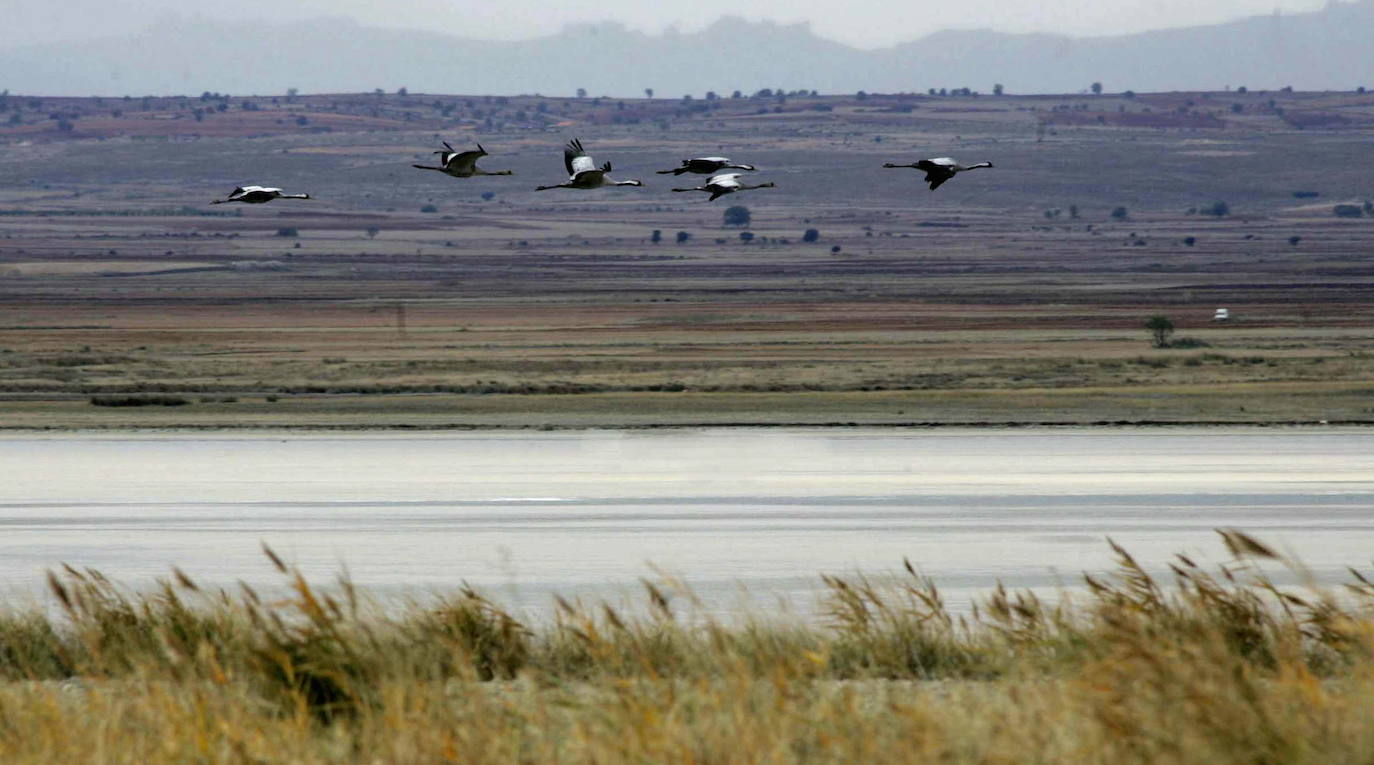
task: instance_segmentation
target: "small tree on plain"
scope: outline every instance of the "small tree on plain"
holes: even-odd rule
[[[1003,95],[1004,90],[1003,85],[999,83],[1000,84],[994,84],[993,89],[993,94],[997,96]]]
[[[750,243],[755,237],[753,233],[748,231],[740,232],[739,237],[742,242],[746,244]]]
[[[683,244],[690,240],[691,236],[690,232],[683,231],[679,231],[676,235],[676,244]]]
[[[1159,348],[1168,347],[1170,338],[1175,330],[1174,324],[1168,317],[1161,315],[1155,315],[1148,318],[1144,323],[1144,327],[1151,336],[1154,347]]]
[[[651,238],[651,242],[654,244],[659,244],[662,239],[662,231],[657,229],[652,231]]]
[[[380,227],[373,226],[367,228],[365,232],[369,239],[375,238],[380,231]]]
[[[1091,86],[1091,90],[1093,94],[1098,95],[1102,94],[1103,87],[1101,82],[1094,82]]]
[[[723,214],[723,221],[725,226],[748,226],[751,221],[751,214],[747,207],[739,205],[735,205],[726,209]]]
[[[820,232],[816,228],[807,228],[803,235],[802,241],[806,243],[814,243],[819,240]]]
[[[1125,220],[1128,216],[1128,211],[1126,207],[1122,206],[1118,206],[1112,210],[1111,215],[1112,218],[1118,220]]]

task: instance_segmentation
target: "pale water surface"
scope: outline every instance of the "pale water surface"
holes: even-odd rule
[[[906,557],[937,581],[957,608],[1001,580],[1009,586],[1052,590],[1111,563],[1104,537],[1111,536],[1156,569],[1177,552],[1223,561],[1216,527],[1239,527],[1300,556],[1324,579],[1335,579],[1350,564],[1367,570],[1374,555],[1374,431],[1350,429],[1179,429],[1131,430],[739,430],[444,433],[428,435],[327,434],[13,435],[0,439],[0,575],[11,590],[37,591],[44,571],[63,562],[97,568],[113,578],[140,587],[177,565],[202,583],[269,585],[280,580],[259,551],[265,541],[313,577],[327,581],[345,565],[355,581],[376,594],[423,593],[469,582],[522,609],[545,609],[552,593],[615,597],[658,568],[683,578],[714,607],[732,608],[746,587],[756,604],[786,600],[805,610],[814,602],[820,572],[890,572]]]

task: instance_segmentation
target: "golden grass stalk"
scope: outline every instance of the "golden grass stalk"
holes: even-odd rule
[[[131,593],[94,571],[66,567],[48,576],[57,609],[11,609],[0,615],[0,761],[7,762],[848,762],[1215,762],[1220,763],[1363,762],[1374,748],[1374,640],[1374,586],[1358,571],[1344,590],[1279,586],[1255,560],[1301,568],[1242,531],[1221,532],[1234,559],[1211,572],[1178,555],[1162,580],[1114,542],[1115,571],[1086,579],[1086,596],[1055,604],[998,586],[968,616],[950,613],[935,584],[908,562],[896,577],[827,576],[822,620],[748,615],[726,624],[713,620],[673,587],[645,581],[642,610],[560,600],[549,624],[526,624],[472,588],[386,612],[371,607],[346,577],[324,591],[265,549],[286,580],[286,596],[272,600],[243,585],[237,595],[201,587],[179,570],[148,593]]]

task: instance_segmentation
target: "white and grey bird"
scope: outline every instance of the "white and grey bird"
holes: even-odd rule
[[[980,168],[992,168],[993,164],[989,162],[983,162],[967,166],[961,165],[951,158],[946,157],[919,160],[912,164],[904,164],[884,163],[883,168],[913,168],[924,171],[926,175],[924,180],[929,184],[932,191],[955,176],[957,173]]]
[[[212,204],[216,204],[232,202],[239,202],[251,204],[261,204],[277,199],[310,199],[309,194],[284,194],[280,188],[251,185],[235,188],[226,199],[212,201]]]
[[[703,191],[711,195],[707,201],[713,201],[724,195],[744,190],[776,187],[772,181],[759,184],[747,184],[740,182],[744,175],[740,173],[726,173],[712,176],[701,186],[689,188],[674,188],[673,192]]]
[[[568,182],[549,186],[538,186],[535,190],[545,190],[558,188],[593,189],[608,186],[644,186],[643,182],[638,180],[615,181],[609,175],[612,169],[611,163],[606,162],[599,169],[591,158],[583,149],[579,139],[572,139],[563,150],[566,169],[570,176]]]
[[[756,169],[753,165],[734,163],[728,158],[712,156],[684,159],[679,167],[667,170],[655,171],[659,174],[667,174],[680,175],[684,173],[713,174],[724,169],[738,169],[752,171]]]
[[[512,170],[492,171],[487,171],[477,167],[476,163],[481,157],[489,155],[480,144],[476,144],[478,149],[460,152],[454,150],[447,142],[442,142],[447,151],[438,151],[432,152],[439,155],[440,166],[411,165],[415,168],[438,171],[457,178],[466,178],[477,176],[513,175]]]

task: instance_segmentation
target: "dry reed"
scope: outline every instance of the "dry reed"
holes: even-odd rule
[[[1114,542],[1117,566],[1109,576],[1085,577],[1086,595],[1052,605],[1028,593],[994,589],[968,617],[951,614],[935,585],[910,567],[896,580],[828,576],[823,621],[753,618],[725,624],[706,618],[683,589],[644,583],[644,608],[633,612],[561,600],[551,623],[528,626],[471,588],[383,615],[345,579],[323,590],[265,550],[288,584],[285,597],[204,589],[177,569],[151,593],[132,594],[95,571],[65,567],[48,578],[56,610],[13,609],[0,615],[0,762],[62,762],[771,762],[1366,763],[1374,753],[1374,621],[1374,585],[1357,571],[1340,593],[1313,585],[1300,566],[1242,531],[1220,532],[1234,560],[1211,572],[1178,555],[1167,578],[1156,577]],[[1258,562],[1285,564],[1305,584],[1280,588]]]

